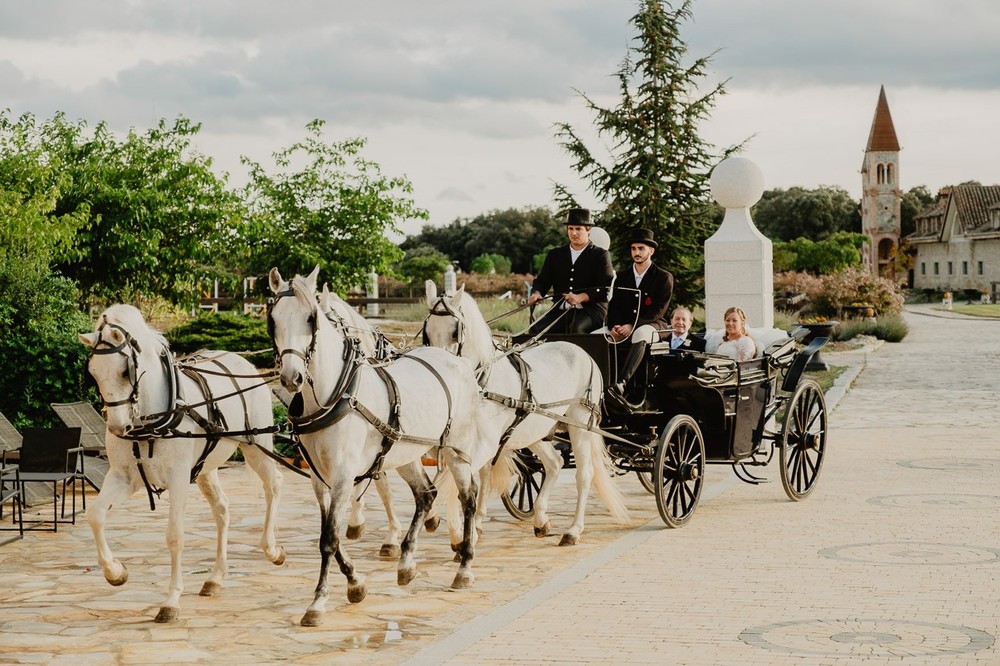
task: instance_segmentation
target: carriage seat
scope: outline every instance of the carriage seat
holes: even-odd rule
[[[749,336],[754,340],[757,351],[755,358],[760,358],[766,355],[771,356],[781,355],[794,348],[794,339],[790,337],[788,332],[782,329],[774,328],[748,328]],[[706,348],[706,353],[715,354],[721,344],[725,329],[711,329],[705,332]]]

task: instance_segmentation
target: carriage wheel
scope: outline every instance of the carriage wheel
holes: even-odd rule
[[[705,453],[703,436],[697,423],[689,415],[677,415],[669,421],[661,436],[655,459],[653,477],[657,506],[662,519],[671,528],[681,527],[689,521],[698,503],[702,489],[705,467]]]
[[[532,518],[535,499],[546,475],[541,461],[528,449],[519,449],[514,451],[516,466],[516,471],[510,491],[501,495],[501,500],[505,508],[514,518],[526,521]]]
[[[811,493],[821,470],[825,455],[827,434],[827,410],[822,390],[814,380],[807,379],[800,382],[788,402],[782,428],[780,458],[782,484],[788,497],[794,501],[802,500]]]
[[[636,475],[638,478],[640,483],[645,490],[652,494],[655,493],[655,485],[652,472],[646,472],[636,471]]]

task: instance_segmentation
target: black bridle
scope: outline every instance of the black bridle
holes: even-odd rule
[[[97,389],[104,409],[129,404],[136,406],[138,402],[140,374],[138,374],[138,353],[142,352],[139,344],[126,329],[116,324],[111,323],[105,318],[97,329],[99,337],[91,351],[91,357],[98,355],[120,354],[125,358],[126,370],[123,374],[128,380],[131,386],[131,391],[128,397],[121,400],[110,401],[106,399],[98,385]],[[122,335],[123,339],[121,343],[116,345],[109,341],[104,339],[102,335],[105,328],[110,328],[116,330]],[[90,359],[88,359],[88,374],[89,372]]]
[[[457,344],[456,354],[461,356],[465,339],[464,330],[465,324],[464,317],[461,311],[456,309],[447,301],[445,295],[437,299],[431,307],[421,329],[423,345],[428,346],[430,342],[427,330],[427,324],[431,316],[447,316],[452,317],[457,321],[453,333],[453,338]]]

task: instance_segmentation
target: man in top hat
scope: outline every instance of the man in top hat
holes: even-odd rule
[[[568,211],[566,226],[569,244],[549,250],[541,269],[534,281],[528,304],[533,306],[552,289],[554,306],[530,327],[529,334],[534,335],[544,330],[555,322],[548,330],[554,333],[590,333],[603,324],[607,311],[610,286],[614,275],[610,256],[607,250],[599,247],[590,241],[590,231],[593,225],[588,209],[576,208]]]
[[[673,291],[674,280],[672,274],[654,264],[652,259],[658,245],[651,230],[640,228],[633,230],[628,241],[633,265],[617,276],[609,307],[606,326],[603,330],[617,342],[628,339],[632,342],[628,355],[618,375],[618,382],[611,390],[612,394],[624,402],[626,384],[638,368],[650,343],[660,340],[660,331],[669,331],[671,327],[666,318]]]

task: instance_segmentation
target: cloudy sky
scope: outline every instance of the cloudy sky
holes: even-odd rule
[[[585,204],[597,206],[571,172],[568,158],[553,139],[553,123],[569,122],[585,133],[591,121],[576,90],[610,106],[616,101],[615,72],[634,33],[629,20],[638,7],[636,0],[371,0],[365,3],[345,0],[104,0],[94,3],[71,0],[0,1],[0,107],[48,120],[57,110],[93,125],[104,120],[115,130],[140,129],[182,115],[204,124],[197,145],[234,184],[242,184],[241,154],[269,165],[271,153],[303,137],[309,119],[325,119],[328,138],[367,137],[366,156],[378,162],[386,175],[406,175],[414,185],[416,201],[438,225],[494,209],[551,204],[552,181],[568,184]],[[860,197],[860,167],[880,85],[885,85],[902,152],[900,174],[903,190],[920,184],[935,189],[969,179],[1000,183],[1000,39],[1000,3],[995,0],[697,0],[682,33],[693,56],[714,53],[712,78],[728,80],[728,90],[701,134],[720,147],[754,136],[744,153],[763,169],[767,187],[837,185]],[[407,234],[420,230],[417,222],[402,225]]]

